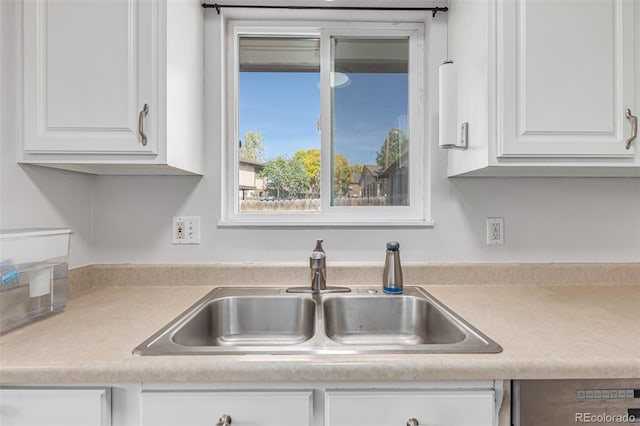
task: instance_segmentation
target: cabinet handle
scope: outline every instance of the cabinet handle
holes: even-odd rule
[[[632,115],[630,109],[626,109],[626,117],[629,121],[631,123],[632,133],[631,131],[631,136],[626,142],[626,149],[629,150],[631,146],[631,143],[636,139],[638,130],[638,121],[637,116]]]
[[[149,106],[148,104],[144,104],[143,109],[140,111],[139,116],[139,134],[141,138],[141,142],[143,146],[147,146],[147,137],[144,131],[144,120],[147,115],[149,111]]]
[[[411,418],[407,420],[406,426],[419,426],[419,424],[418,420],[414,418]]]
[[[227,426],[231,425],[232,421],[232,417],[226,414],[225,414],[223,415],[222,415],[216,424],[216,426]]]

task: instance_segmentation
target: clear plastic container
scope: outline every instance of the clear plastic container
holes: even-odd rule
[[[0,334],[36,319],[63,310],[66,304],[67,292],[69,243],[71,231],[67,229],[31,229],[0,230],[0,274],[2,278],[0,282]]]

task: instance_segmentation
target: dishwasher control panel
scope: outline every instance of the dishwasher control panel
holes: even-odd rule
[[[614,399],[629,399],[640,398],[640,389],[578,389],[576,392],[576,400],[595,399]]]

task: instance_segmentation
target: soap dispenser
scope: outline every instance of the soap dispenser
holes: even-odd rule
[[[399,249],[399,243],[394,241],[386,243],[386,256],[383,274],[383,292],[391,294],[401,294],[403,291],[403,280]]]

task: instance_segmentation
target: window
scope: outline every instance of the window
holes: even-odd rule
[[[226,23],[226,128],[223,132],[225,174],[222,224],[279,225],[385,225],[426,223],[427,204],[424,138],[423,69],[424,23],[373,22],[236,20],[231,18]]]

